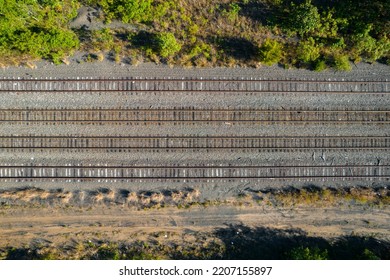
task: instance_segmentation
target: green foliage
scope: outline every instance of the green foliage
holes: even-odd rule
[[[104,28],[100,30],[96,30],[92,32],[92,41],[93,47],[97,50],[105,50],[105,51],[113,49],[115,47],[114,38],[113,32],[108,28]]]
[[[101,260],[119,260],[121,255],[118,247],[113,244],[111,244],[107,245],[105,244],[100,247],[99,248],[96,254],[95,258]]]
[[[390,1],[382,0],[353,0],[331,1],[293,0],[255,0],[207,1],[202,4],[192,1],[163,0],[64,0],[0,0],[0,65],[17,64],[27,60],[45,58],[58,63],[80,47],[90,53],[113,50],[118,43],[122,48],[121,52],[115,52],[116,61],[120,61],[120,56],[132,56],[140,58],[144,55],[155,61],[159,61],[158,56],[165,57],[173,56],[183,49],[171,62],[188,65],[256,65],[257,56],[264,64],[271,65],[280,61],[288,65],[303,66],[319,71],[325,69],[327,64],[343,70],[352,69],[343,54],[347,54],[356,63],[360,61],[390,63]],[[114,36],[116,31],[105,28],[98,30],[75,30],[79,38],[69,28],[69,23],[77,14],[77,8],[83,5],[99,8],[99,16],[107,22],[117,19],[127,23],[143,23],[149,26],[141,28],[150,38],[140,36],[134,40],[126,41],[125,36]],[[266,37],[276,36],[278,41],[266,41],[260,48],[259,56],[256,43]],[[230,45],[221,47],[219,38],[230,38]],[[158,35],[168,32],[172,35]],[[295,43],[299,39],[297,47]]]
[[[288,255],[288,258],[294,260],[327,260],[328,258],[328,251],[326,250],[321,251],[318,247],[310,248],[301,246],[293,249],[291,251]]]
[[[312,37],[309,37],[308,39],[304,41],[300,41],[300,42],[297,49],[297,58],[301,61],[305,63],[309,63],[314,61],[318,59],[320,55],[320,49],[317,45],[315,41]]]
[[[333,59],[334,59],[334,66],[336,70],[346,71],[350,71],[352,69],[351,66],[348,56],[344,55],[335,55]]]
[[[222,13],[225,16],[231,21],[235,21],[238,17],[239,11],[240,13],[241,7],[236,3],[230,3],[228,6],[228,8],[223,10]]]
[[[291,13],[290,11],[291,16],[289,19],[289,26],[292,30],[297,32],[298,34],[302,36],[308,33],[312,32],[320,27],[320,15],[316,6],[312,5],[311,0],[308,0],[303,3],[299,5],[291,4]]]
[[[320,23],[317,23],[316,28],[316,32],[318,36],[326,38],[331,37],[337,37],[338,32],[339,30],[339,26],[345,25],[347,20],[343,19],[338,19],[334,18],[334,14],[333,11],[328,11],[324,13],[323,13],[320,18]]]
[[[320,72],[326,69],[327,67],[326,62],[324,60],[320,59],[319,58],[316,62],[315,60],[314,67],[314,71],[319,72]]]
[[[179,51],[181,50],[181,46],[177,41],[174,35],[174,34],[167,32],[163,32],[158,34],[155,36],[155,44],[156,50],[159,55],[164,58],[171,56],[175,54]]]
[[[211,55],[210,53],[211,51],[211,46],[207,44],[202,42],[203,43],[199,43],[194,46],[191,49],[189,53],[189,56],[192,58],[197,56],[202,55],[206,58],[209,59]]]
[[[97,0],[93,1],[89,1],[89,5],[97,5],[102,8],[103,12],[104,12],[106,21],[109,22],[113,19],[121,19],[124,23],[137,22],[146,22],[152,20],[152,6],[153,0],[115,0],[117,1],[109,0]]]
[[[0,54],[4,54],[12,52],[15,55],[19,54],[26,55],[35,58],[47,58],[52,60],[56,63],[61,63],[61,59],[74,50],[79,47],[79,40],[72,30],[67,29],[66,24],[76,15],[77,1],[53,1],[55,0],[40,1],[26,0],[21,3],[18,1],[4,1],[0,2],[0,39]]]
[[[362,254],[361,259],[366,260],[380,260],[380,258],[371,251],[370,250],[366,248],[366,250],[365,248]]]
[[[259,53],[260,61],[269,66],[279,62],[281,59],[283,54],[282,47],[282,46],[278,41],[270,39],[266,39],[264,43],[260,46],[259,51]]]
[[[360,55],[367,59],[368,61],[373,62],[377,60],[390,54],[390,39],[384,36],[378,40],[374,38],[369,34],[372,29],[372,25],[366,25],[366,26],[361,33],[356,34],[352,36],[352,41],[354,44],[357,55]]]

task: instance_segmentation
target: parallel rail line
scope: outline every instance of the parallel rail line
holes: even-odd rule
[[[65,179],[78,180],[87,179],[140,180],[174,180],[193,179],[198,180],[221,179],[256,179],[260,180],[265,179],[327,179],[334,178],[340,180],[360,179],[358,178],[390,180],[390,165],[356,165],[342,166],[344,165],[330,166],[325,166],[0,166],[0,180],[9,179]]]
[[[51,181],[68,182],[109,180],[110,181],[179,181],[241,180],[250,181],[275,180],[333,180],[337,181],[354,180],[371,180],[390,181],[390,167],[385,160],[378,160],[378,165],[318,165],[292,166],[275,164],[275,166],[250,165],[197,165],[170,166],[94,165],[87,165],[72,161],[66,165],[31,165],[29,159],[25,165],[0,165],[0,181]],[[0,124],[28,125],[33,124],[45,125],[104,124],[180,124],[207,123],[224,124],[245,123],[286,123],[299,124],[314,123],[335,125],[340,124],[364,124],[377,125],[390,123],[390,110],[332,110],[320,109],[316,110],[291,108],[286,109],[216,108],[205,109],[185,108],[120,108],[114,109],[94,108],[84,109],[56,108],[50,109],[16,108],[14,109],[0,109]],[[223,79],[155,79],[125,78],[123,79],[0,79],[0,94],[15,93],[75,93],[79,94],[112,92],[120,94],[169,92],[176,93],[241,93],[252,94],[275,93],[288,94],[293,93],[366,94],[386,95],[390,93],[390,80],[371,81],[289,80]],[[337,150],[380,150],[386,153],[390,148],[390,137],[346,137],[340,136],[318,137],[306,137],[216,136],[212,137],[188,136],[143,136],[138,137],[90,136],[41,136],[14,135],[0,137],[0,150],[20,152],[56,149],[78,151],[86,150],[91,151],[104,149],[108,152],[115,150],[180,150],[185,151],[192,149],[207,151],[214,149],[245,149],[249,151],[269,149],[274,151],[303,149],[308,150],[330,149]]]
[[[315,80],[269,80],[247,79],[159,79],[125,78],[127,79],[4,79],[0,80],[0,92],[103,92],[121,92],[136,91],[140,92],[157,91],[162,92],[166,91],[173,92],[177,91],[182,92],[188,91],[223,92],[341,92],[345,93],[352,92],[383,93],[390,93],[390,81],[386,80],[376,81],[346,81],[341,80],[337,81]]]
[[[355,149],[360,150],[386,150],[390,149],[390,136],[327,136],[309,137],[299,136],[295,137],[289,136],[269,137],[251,136],[165,136],[73,136],[0,136],[0,149],[15,150],[35,150],[39,149],[44,150],[54,149],[67,150],[118,150],[122,151],[129,150],[145,150],[149,149],[156,150],[160,149],[165,150],[209,150],[213,149],[262,150],[272,150],[276,151],[293,150],[351,150]]]
[[[168,108],[143,109],[133,109],[33,109],[0,109],[0,122],[47,122],[58,123],[62,122],[73,123],[103,123],[160,122],[266,122],[307,122],[336,123],[390,123],[390,111],[384,110],[352,110],[348,111],[342,110],[288,110],[242,109],[221,109],[223,108],[209,109]]]

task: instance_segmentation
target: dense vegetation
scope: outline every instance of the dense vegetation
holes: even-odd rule
[[[58,63],[73,50],[79,47],[79,40],[73,31],[69,30],[67,26],[70,19],[77,15],[77,9],[78,5],[77,1],[71,0],[60,1],[52,0],[24,0],[22,1],[0,0],[0,52],[1,62],[7,64],[19,61],[21,57],[25,59],[29,59],[46,58]]]
[[[332,1],[314,0],[203,0],[196,1],[184,0],[86,0],[82,1],[70,0],[63,1],[49,0],[0,0],[0,63],[5,64],[14,64],[26,60],[44,58],[59,63],[74,51],[80,49],[89,53],[88,59],[104,59],[106,54],[118,63],[124,59],[133,63],[146,60],[189,66],[244,65],[256,67],[260,64],[270,65],[278,63],[287,67],[303,67],[320,71],[328,67],[333,67],[340,70],[349,70],[352,62],[357,63],[361,61],[390,63],[390,0],[336,0]],[[83,5],[87,5],[98,10],[98,19],[107,24],[116,20],[133,25],[135,29],[111,29],[107,26],[102,30],[79,29],[74,31],[69,28],[69,23],[77,14],[77,8]]]

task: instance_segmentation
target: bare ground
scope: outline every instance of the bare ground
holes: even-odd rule
[[[58,197],[64,200],[57,203],[52,197],[48,204],[41,202],[50,197],[43,191],[27,192],[23,190],[23,196],[12,195],[3,191],[1,198],[2,202],[0,210],[0,248],[28,248],[36,246],[37,242],[55,248],[60,248],[66,245],[88,241],[105,240],[111,242],[124,242],[128,241],[149,242],[162,239],[158,242],[180,245],[184,245],[193,234],[201,234],[205,238],[215,239],[215,231],[243,225],[252,229],[267,229],[267,231],[290,230],[298,230],[307,237],[314,238],[318,237],[329,239],[345,236],[358,236],[374,238],[386,242],[390,242],[390,208],[388,204],[357,203],[357,199],[339,200],[332,203],[319,199],[304,203],[297,201],[287,201],[285,195],[283,204],[272,202],[273,197],[264,198],[256,202],[249,196],[222,201],[210,201],[206,203],[198,203],[197,198],[193,196],[190,204],[181,204],[139,208],[135,206],[145,206],[140,195],[134,204],[135,197],[128,193],[126,201],[114,203],[107,200],[107,195],[100,199],[92,191],[84,198],[84,204],[66,203],[67,191]],[[369,195],[365,192],[364,196],[367,201]],[[166,198],[159,198],[160,202]],[[360,192],[359,197],[364,197]]]

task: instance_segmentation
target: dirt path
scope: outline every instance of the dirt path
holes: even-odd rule
[[[96,206],[88,209],[57,209],[53,208],[33,209],[14,208],[1,211],[0,228],[0,247],[10,246],[15,247],[26,246],[38,240],[52,244],[61,244],[70,240],[107,239],[114,241],[128,240],[132,237],[141,240],[147,238],[150,233],[162,231],[173,233],[179,233],[187,230],[207,232],[233,224],[242,224],[252,227],[261,227],[275,229],[300,229],[306,232],[310,236],[333,237],[344,235],[367,235],[376,237],[381,239],[390,240],[390,207],[365,209],[361,207],[340,209],[336,208],[301,208],[289,209],[285,208],[243,207],[239,208],[223,206],[182,210],[175,208],[135,211],[127,208],[117,207]]]

